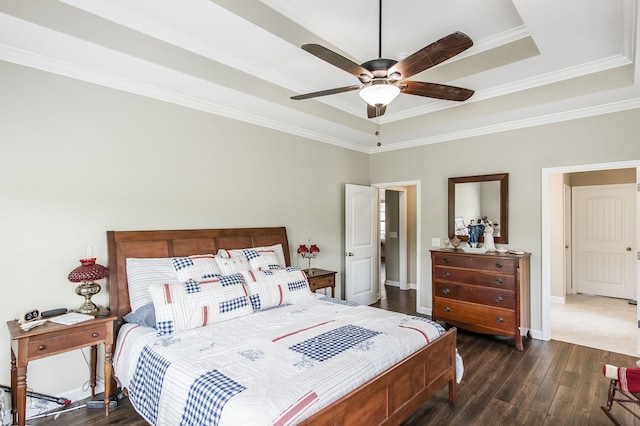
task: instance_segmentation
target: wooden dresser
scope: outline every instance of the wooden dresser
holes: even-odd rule
[[[466,253],[460,250],[431,250],[432,262],[433,303],[432,318],[470,331],[487,334],[510,336],[515,339],[515,345],[518,350],[523,350],[522,333],[530,334],[530,254]]]

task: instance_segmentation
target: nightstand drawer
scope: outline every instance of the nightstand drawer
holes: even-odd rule
[[[309,284],[312,291],[316,291],[318,289],[322,288],[331,287],[335,285],[334,275],[329,276],[309,278]]]
[[[69,350],[95,345],[104,342],[106,337],[106,330],[105,325],[101,324],[97,326],[70,330],[64,330],[58,333],[51,333],[44,335],[34,337],[29,340],[28,347],[29,358],[31,360],[55,354],[65,352]]]

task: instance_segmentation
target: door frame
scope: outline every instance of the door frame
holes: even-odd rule
[[[636,185],[640,185],[640,160],[624,161],[544,168],[541,169],[541,244],[541,334],[532,331],[532,337],[547,341],[551,339],[551,279],[550,266],[551,260],[550,253],[551,249],[550,240],[550,192],[549,187],[551,175],[569,173],[629,168],[636,168]],[[640,196],[636,190],[636,209],[635,213],[636,231],[636,251],[639,251],[637,245],[640,241]],[[640,279],[640,261],[636,265],[637,283],[636,294],[640,294]],[[640,304],[638,310],[640,314]]]
[[[407,208],[406,187],[416,187],[416,284],[416,311],[425,314],[429,308],[420,308],[421,282],[421,259],[422,255],[421,248],[421,184],[420,180],[414,180],[412,181],[403,181],[371,184],[371,186],[378,188],[389,189],[405,193],[400,197],[399,228],[399,238],[403,241],[407,242],[407,217],[408,213]],[[401,265],[400,272],[401,283],[403,276],[405,284],[408,281],[407,264],[407,251],[402,249],[399,252]],[[380,237],[378,231],[378,247],[380,244]],[[410,288],[406,285],[404,289]]]

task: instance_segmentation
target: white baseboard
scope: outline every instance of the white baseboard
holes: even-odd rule
[[[432,308],[422,307],[418,307],[417,310],[417,312],[424,315],[431,316],[432,312]]]
[[[550,296],[550,300],[552,304],[553,303],[566,304],[566,297],[558,296]]]
[[[395,281],[385,280],[385,285],[396,287],[400,288],[400,283],[397,281]]]

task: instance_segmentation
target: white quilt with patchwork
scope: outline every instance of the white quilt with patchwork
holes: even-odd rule
[[[114,356],[114,370],[120,384],[128,389],[130,400],[138,412],[152,425],[279,425],[294,424],[316,412],[403,359],[443,333],[444,329],[439,325],[426,319],[359,305],[321,296],[204,327],[158,337],[155,329],[127,324],[120,329]],[[458,382],[462,374],[462,361],[458,356],[457,368]]]

